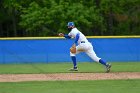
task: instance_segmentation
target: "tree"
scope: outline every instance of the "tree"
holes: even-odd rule
[[[102,28],[102,18],[103,17],[99,16],[99,11],[95,9],[95,6],[89,6],[91,7],[85,6],[84,7],[84,2],[81,1],[76,3],[71,3],[71,1],[60,0],[59,2],[51,1],[53,0],[48,1],[44,0],[44,3],[41,5],[40,5],[36,2],[32,2],[29,6],[29,7],[24,9],[23,12],[22,16],[21,14],[22,21],[21,19],[20,25],[25,28],[26,28],[27,31],[31,31],[35,32],[38,31],[40,32],[36,35],[41,35],[41,37],[43,33],[47,33],[43,35],[45,36],[48,35],[56,35],[56,33],[61,32],[66,32],[66,25],[68,21],[74,21],[79,28],[83,30],[84,33],[88,35],[89,34],[93,34],[93,28],[97,28],[95,27],[98,23],[98,28],[99,26],[101,30],[104,30],[104,28]],[[48,6],[45,6],[46,5]]]
[[[113,0],[101,0],[100,6],[101,10],[102,13],[105,21],[104,22],[106,26],[107,30],[107,33],[105,34],[112,35],[126,35],[140,33],[138,32],[134,32],[137,31],[139,28],[139,22],[135,20],[139,20],[138,18],[140,17],[139,12],[140,6],[139,8],[140,1],[138,0],[115,0],[117,1]],[[135,24],[137,25],[132,25]]]
[[[139,29],[140,31],[140,20],[139,22],[140,16],[140,9],[139,4],[140,6],[140,0],[87,0],[55,0],[5,0],[1,0],[0,3],[0,36],[2,37],[15,36],[56,36],[57,33],[61,32],[68,33],[66,29],[67,22],[72,21],[74,21],[76,25],[84,34],[89,35],[133,35],[140,34]]]

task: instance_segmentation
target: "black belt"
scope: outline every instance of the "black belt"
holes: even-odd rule
[[[81,41],[81,43],[85,43],[85,41]]]

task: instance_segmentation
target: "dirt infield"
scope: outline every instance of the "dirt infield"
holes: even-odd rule
[[[101,80],[116,79],[140,79],[140,72],[117,72],[113,73],[63,73],[47,74],[1,74],[0,77],[0,82],[15,82],[30,81],[48,81],[63,80]]]

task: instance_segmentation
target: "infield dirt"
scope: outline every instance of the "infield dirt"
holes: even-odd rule
[[[15,82],[30,81],[53,81],[60,80],[58,81],[65,80],[63,81],[72,80],[109,80],[114,79],[112,80],[117,79],[140,79],[140,72],[116,72],[114,73],[61,73],[45,74],[0,74],[0,82]]]

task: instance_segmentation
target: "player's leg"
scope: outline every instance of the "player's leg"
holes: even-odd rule
[[[77,68],[77,63],[76,58],[76,54],[70,52],[70,56],[72,60],[73,64],[73,68],[69,70],[76,70]]]
[[[111,65],[102,59],[98,57],[94,51],[92,45],[91,48],[89,48],[86,52],[87,55],[93,60],[100,63],[106,67],[107,69],[106,73],[107,72],[109,72],[111,67]]]
[[[77,49],[77,46],[76,48],[76,53],[71,53],[70,51],[70,56],[72,60],[73,64],[73,68],[70,69],[70,71],[78,71],[77,62],[76,58],[76,54],[80,53],[79,52]]]
[[[75,54],[70,52],[70,55],[73,62],[74,67],[73,68],[73,69],[77,69],[76,54],[79,54],[80,52],[84,52],[88,49],[88,45],[84,44],[86,43],[82,43],[77,46],[76,47],[76,53]]]
[[[76,54],[80,54],[78,53],[83,52],[87,49],[85,49],[85,45],[81,44],[77,46],[76,47],[76,53],[75,54],[70,52],[70,55],[73,62],[73,66],[74,66],[71,70],[77,71],[78,70],[76,58]]]

